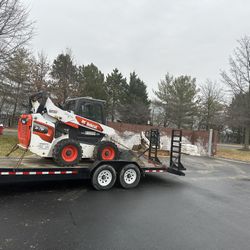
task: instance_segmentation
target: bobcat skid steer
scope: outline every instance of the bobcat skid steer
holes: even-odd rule
[[[41,92],[30,97],[31,110],[31,114],[22,114],[18,123],[18,136],[19,142],[18,146],[39,156],[46,158],[53,158],[55,162],[61,166],[72,166],[77,165],[82,158],[88,158],[96,160],[108,161],[117,160],[119,157],[119,151],[117,145],[110,140],[115,133],[114,129],[106,125],[106,119],[104,111],[104,101],[95,99],[88,97],[82,97],[67,100],[63,108],[57,107],[48,96],[46,93]]]

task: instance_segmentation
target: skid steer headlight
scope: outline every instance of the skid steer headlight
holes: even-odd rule
[[[21,122],[24,126],[27,122],[27,119],[26,118],[22,118],[21,121]]]
[[[35,124],[37,125],[34,125],[33,130],[34,132],[38,132],[46,134],[48,133],[48,128],[44,126],[39,124],[40,125]]]

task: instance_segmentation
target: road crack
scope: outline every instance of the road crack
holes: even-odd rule
[[[77,224],[73,215],[72,211],[69,209],[69,212],[72,223],[74,226],[77,226]]]

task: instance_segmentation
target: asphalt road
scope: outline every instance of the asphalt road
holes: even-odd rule
[[[92,249],[219,249],[250,249],[250,165],[211,159],[185,156],[183,161],[188,170],[185,177],[179,177],[168,174],[150,174],[143,180],[138,188],[131,190],[124,190],[118,187],[106,192],[97,192],[92,189],[89,181],[47,183],[0,186],[0,249],[39,249],[43,250]]]

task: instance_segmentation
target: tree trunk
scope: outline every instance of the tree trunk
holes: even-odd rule
[[[0,105],[0,115],[2,113],[2,109],[5,103],[5,98],[3,96],[2,101]]]
[[[19,103],[19,98],[21,85],[22,84],[18,83],[17,93],[16,94],[14,102],[14,106],[12,114],[11,122],[10,126],[12,127],[15,119],[16,114],[17,106]]]
[[[249,150],[249,143],[250,131],[249,127],[246,127],[245,130],[244,144],[244,148],[245,150]]]
[[[111,121],[114,122],[114,117],[115,119],[114,115],[115,117],[115,104],[113,100],[112,102],[111,115]]]
[[[13,114],[12,115],[11,122],[10,126],[12,127],[14,123],[15,119],[17,104],[17,100],[14,105]]]

